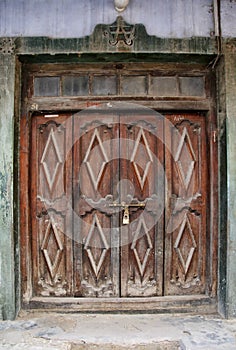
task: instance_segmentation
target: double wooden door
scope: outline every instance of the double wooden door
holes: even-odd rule
[[[205,292],[206,288],[207,225],[206,220],[207,196],[206,142],[205,125],[205,116],[196,114],[179,114],[162,116],[156,112],[134,111],[112,111],[106,110],[81,112],[76,114],[69,114],[34,116],[32,120],[31,173],[31,193],[33,294],[40,296],[111,297],[140,297],[170,295],[199,294]]]

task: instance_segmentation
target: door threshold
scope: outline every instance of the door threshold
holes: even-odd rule
[[[105,313],[109,312],[114,313],[128,312],[155,313],[186,313],[217,314],[217,304],[216,299],[205,295],[192,295],[190,296],[173,296],[155,297],[133,298],[84,298],[62,297],[34,297],[28,302],[23,302],[23,310],[37,310],[52,311],[66,313],[80,312],[93,313]]]

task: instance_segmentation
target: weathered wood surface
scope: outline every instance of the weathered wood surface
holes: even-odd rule
[[[60,310],[63,312],[108,312],[126,312],[135,311],[149,313],[147,312],[164,313],[171,312],[176,313],[180,313],[184,312],[200,314],[202,313],[207,314],[216,313],[216,303],[215,299],[204,296],[195,295],[193,296],[185,296],[142,298],[122,298],[122,304],[119,298],[106,299],[76,298],[44,298],[36,297],[32,299],[30,303],[24,304],[24,308],[28,310],[33,309],[39,309],[43,310],[47,309],[56,311]]]
[[[136,110],[130,114],[113,112],[104,114],[98,110],[95,114],[83,112],[74,115],[42,116],[34,116],[32,120],[31,172],[30,185],[31,196],[30,213],[32,220],[30,237],[32,248],[33,294],[40,296],[129,297],[169,295],[204,294],[213,287],[208,286],[209,280],[206,275],[211,276],[212,265],[212,248],[206,238],[211,237],[209,225],[206,220],[208,203],[207,157],[205,115],[181,113],[167,116],[166,120],[160,115],[137,114]],[[146,203],[146,209],[128,207],[130,225],[125,225],[122,212],[108,210],[109,204],[125,202],[129,204],[129,198],[134,198],[139,203]],[[70,206],[74,213],[74,221],[72,225],[71,219],[63,206],[65,196],[65,203],[71,198]],[[157,197],[157,203],[151,204]],[[68,229],[71,234],[68,240]],[[218,244],[216,240],[213,249]],[[163,214],[165,209],[165,223]]]

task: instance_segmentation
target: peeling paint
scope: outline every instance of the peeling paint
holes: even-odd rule
[[[9,198],[11,194],[11,189],[9,188],[11,185],[11,177],[9,177],[9,170],[11,173],[11,167],[8,168],[8,172],[7,169],[6,163],[4,160],[4,172],[1,172],[0,170],[0,207],[1,213],[5,213],[4,214],[2,217],[3,223],[6,225],[8,221],[10,213],[11,207],[11,200],[9,200]]]

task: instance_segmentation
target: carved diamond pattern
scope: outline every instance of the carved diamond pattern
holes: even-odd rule
[[[109,246],[108,244],[97,215],[95,214],[93,218],[93,219],[90,230],[87,237],[84,248],[87,252],[91,265],[96,276],[97,277],[105,258],[108,248],[109,250]],[[93,239],[94,238],[95,240],[97,233],[101,241],[101,246],[95,248],[100,248],[101,252],[101,254],[97,262],[96,261],[91,248],[92,247],[94,246]]]
[[[140,128],[135,144],[133,152],[130,159],[133,164],[141,189],[143,189],[148,173],[150,167],[153,160],[152,154],[149,147],[143,128]],[[141,164],[141,161],[145,163],[142,166],[143,174],[141,174],[139,168]],[[134,159],[136,159],[139,158],[138,162]]]
[[[52,279],[54,279],[55,276],[57,272],[61,261],[63,249],[63,246],[61,241],[59,235],[56,224],[53,222],[49,221],[44,238],[41,249],[43,253],[46,260],[47,265]],[[52,254],[50,258],[50,245],[53,245],[53,248],[57,248],[55,257],[52,256]]]
[[[108,158],[103,146],[101,139],[97,130],[96,128],[95,130],[91,140],[87,151],[84,160],[84,162],[86,165],[89,173],[95,190],[97,190],[100,181],[105,168],[107,161],[108,163]],[[95,164],[98,168],[98,170],[95,169]],[[90,152],[94,147],[94,152]],[[90,158],[93,156],[95,159]],[[97,145],[96,147],[96,143],[98,143]]]
[[[180,262],[184,270],[185,274],[186,275],[189,269],[193,256],[195,250],[197,246],[192,229],[190,222],[186,214],[182,223],[176,240],[174,246],[178,255]],[[183,245],[187,246],[187,242],[188,238],[186,235],[188,235],[190,239],[190,245],[188,255],[187,253],[187,258],[184,258],[184,254],[181,250],[180,244],[183,239]]]
[[[139,220],[136,232],[132,243],[131,248],[134,252],[135,258],[137,262],[138,268],[141,275],[142,276],[143,276],[147,263],[150,252],[153,247],[152,244],[150,236],[148,232],[148,229],[145,222],[143,217],[142,216]],[[145,239],[146,240],[147,248],[145,254],[143,258],[139,255],[139,253],[137,249],[137,241],[141,239]],[[144,233],[145,234],[141,235],[141,231],[143,228]]]
[[[187,190],[194,170],[194,166],[196,161],[196,157],[194,152],[190,138],[188,133],[186,127],[185,127],[182,134],[175,157],[175,161],[180,175],[181,180],[186,190]]]
[[[51,129],[44,150],[41,161],[49,188],[51,190],[52,190],[56,177],[57,174],[59,170],[59,167],[62,162],[58,146],[53,129]]]

